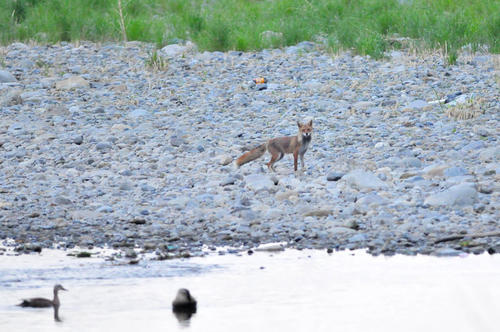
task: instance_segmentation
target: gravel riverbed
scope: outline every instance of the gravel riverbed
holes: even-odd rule
[[[170,45],[158,53],[166,60],[151,67],[153,45],[131,42],[124,45],[85,43],[44,46],[16,43],[0,48],[0,239],[14,239],[20,251],[56,246],[136,248],[157,252],[160,257],[196,255],[202,247],[226,246],[247,249],[269,242],[287,242],[286,247],[342,250],[368,248],[372,254],[431,254],[443,256],[500,251],[499,79],[500,56],[491,54],[462,54],[455,65],[447,66],[442,55],[434,53],[416,55],[405,51],[391,51],[383,61],[346,53],[331,55],[309,41],[291,47],[257,52],[196,52],[192,45]],[[232,162],[244,151],[277,136],[296,135],[296,120],[313,119],[313,141],[305,156],[306,170],[295,175],[290,154],[276,164],[276,173],[270,174],[265,166],[269,156],[235,169]],[[256,77],[266,77],[266,85],[250,83]]]

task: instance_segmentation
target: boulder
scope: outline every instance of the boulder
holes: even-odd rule
[[[386,183],[379,179],[376,175],[371,172],[366,171],[359,169],[350,172],[342,177],[342,180],[352,188],[360,190],[372,190],[383,189],[388,187]]]
[[[443,191],[427,197],[424,203],[433,206],[463,206],[470,205],[474,204],[477,200],[478,194],[472,183],[462,183],[451,187]]]

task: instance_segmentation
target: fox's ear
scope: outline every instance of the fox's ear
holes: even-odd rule
[[[308,125],[311,126],[312,126],[313,122],[312,118],[311,120],[310,120]]]
[[[298,121],[297,120],[297,124],[299,128],[302,127],[302,124]]]

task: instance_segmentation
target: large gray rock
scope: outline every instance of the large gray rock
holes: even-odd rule
[[[387,188],[387,184],[381,180],[374,174],[370,172],[359,169],[350,172],[342,177],[342,180],[352,188],[360,190],[375,190],[380,189]]]
[[[187,42],[185,45],[175,44],[171,44],[164,47],[160,50],[160,53],[164,56],[170,58],[174,58],[182,56],[188,53],[193,52],[197,49],[195,44],[191,42]]]
[[[0,83],[6,83],[15,82],[17,81],[15,77],[9,72],[4,70],[0,70]]]
[[[448,177],[463,176],[468,174],[468,171],[461,167],[450,167],[444,171],[444,175]]]
[[[379,206],[388,204],[388,200],[380,196],[375,193],[370,193],[360,198],[356,201],[356,209],[361,212],[367,212],[371,209],[373,209]]]
[[[142,117],[146,117],[151,115],[151,113],[146,110],[141,108],[137,108],[129,112],[127,115],[128,118],[135,119]]]
[[[479,155],[479,159],[484,162],[495,162],[500,159],[500,147],[491,147],[482,150]]]
[[[439,177],[443,177],[444,175],[444,171],[450,167],[449,165],[445,164],[434,164],[436,165],[431,165],[423,169],[424,176],[427,178]]]
[[[7,106],[18,105],[23,103],[23,99],[21,96],[22,90],[20,89],[13,89],[6,93],[5,96],[1,97],[0,98],[0,106]],[[3,94],[1,93],[0,93],[0,97]]]
[[[269,177],[270,176],[259,174],[252,174],[246,177],[245,178],[246,186],[253,191],[268,190],[275,188],[275,184],[274,183]]]
[[[417,100],[411,101],[406,107],[406,109],[416,110],[420,110],[425,108],[430,105],[426,102],[426,101],[418,99]]]
[[[427,197],[424,203],[433,206],[461,206],[470,205],[474,204],[477,200],[478,196],[477,192],[472,183],[463,183],[451,187],[444,191]]]

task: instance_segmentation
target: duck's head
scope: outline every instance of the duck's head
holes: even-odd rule
[[[66,289],[60,284],[56,284],[54,287],[54,292],[56,292],[60,290],[67,291],[67,289]]]
[[[182,288],[178,290],[175,301],[176,302],[180,304],[189,304],[196,303],[196,301],[191,295],[188,289]]]

